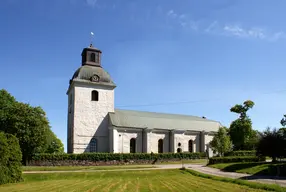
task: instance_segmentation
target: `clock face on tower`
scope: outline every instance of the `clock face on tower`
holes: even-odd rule
[[[95,75],[92,76],[91,79],[92,82],[99,82],[99,76],[95,74]]]

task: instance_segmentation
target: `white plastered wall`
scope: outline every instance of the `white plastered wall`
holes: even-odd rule
[[[205,151],[207,149],[206,145],[210,143],[210,142],[213,138],[215,136],[211,135],[205,135]]]
[[[127,129],[120,129],[116,130],[116,129],[113,130],[114,148],[114,153],[130,153],[130,141],[132,138],[136,139],[136,153],[141,153],[142,151],[143,144],[142,135],[142,130],[140,129],[136,130],[132,129],[125,128]]]
[[[147,153],[152,153],[150,152],[157,153],[158,153],[158,143],[159,139],[163,139],[163,152],[165,153],[169,152],[169,142],[170,144],[169,137],[169,131],[153,131],[148,133],[147,134]]]
[[[74,87],[74,142],[73,140],[74,153],[78,153],[89,152],[89,144],[92,137],[95,137],[97,140],[97,152],[108,152],[110,151],[108,134],[109,136],[108,123],[108,112],[114,112],[114,92],[113,88],[91,84],[75,84]],[[94,90],[98,91],[99,97],[99,101],[91,101],[91,92]]]
[[[198,134],[174,134],[174,151],[177,152],[177,149],[180,148],[182,149],[182,152],[188,152],[189,150],[189,140],[192,140],[193,142],[193,147],[192,145],[193,151],[194,152],[199,152],[200,138]],[[178,146],[179,143],[181,143],[181,147]]]

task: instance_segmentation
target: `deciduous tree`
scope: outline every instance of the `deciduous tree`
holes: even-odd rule
[[[16,99],[5,90],[0,90],[0,131],[14,135],[18,138],[22,153],[24,165],[38,149],[46,145],[48,139],[54,140],[56,142],[50,142],[54,144],[58,142],[53,137],[55,136],[51,132],[48,120],[44,111],[41,107],[34,107],[28,104],[16,101]]]
[[[240,114],[240,117],[238,118],[243,119],[248,118],[247,113],[248,110],[252,108],[254,108],[252,107],[256,104],[254,102],[250,100],[246,100],[243,104],[244,105],[238,104],[237,104],[230,109],[230,111],[236,113]]]
[[[274,162],[277,161],[277,158],[283,158],[286,156],[285,152],[286,141],[285,143],[286,137],[286,135],[283,129],[281,130],[274,129],[272,130],[269,128],[267,128],[263,133],[261,138],[258,144],[257,151],[258,155],[266,156],[270,156]]]
[[[232,150],[232,143],[230,139],[229,135],[227,135],[227,128],[225,127],[220,127],[218,131],[215,135],[210,143],[210,146],[211,148],[214,152],[219,154],[219,156],[222,156],[225,155],[223,154]]]
[[[235,120],[231,123],[229,133],[234,146],[235,151],[236,150],[247,150],[251,148],[254,144],[255,139],[252,137],[256,136],[252,129],[252,124],[251,120],[247,115],[247,111],[252,108],[253,108],[254,104],[254,102],[250,100],[248,100],[243,103],[243,105],[237,104],[230,109],[231,112],[237,113],[239,114],[239,118]]]
[[[286,124],[286,115],[284,115],[284,116],[281,120],[280,122],[282,126],[285,126]]]
[[[36,153],[51,153],[55,154],[64,153],[64,146],[61,140],[55,135],[53,131],[49,129],[48,132],[48,136],[47,136],[45,144],[42,146],[37,148]]]

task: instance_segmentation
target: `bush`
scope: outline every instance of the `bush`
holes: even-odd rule
[[[254,150],[249,151],[245,150],[241,150],[239,151],[232,151],[224,154],[224,156],[256,156],[256,151]]]
[[[259,162],[266,161],[266,157],[247,156],[230,156],[228,157],[214,157],[209,159],[209,163],[208,163],[209,165],[213,164],[224,163],[243,162]]]
[[[137,160],[157,160],[155,159],[162,160],[183,159],[199,159],[206,158],[206,153],[162,153],[158,154],[150,153],[132,153],[128,154],[116,153],[83,153],[81,154],[37,154],[32,157],[33,162],[34,161],[54,161],[75,160],[96,161],[112,161],[117,160],[115,161]]]
[[[0,132],[0,181],[0,185],[2,184],[9,183],[13,183],[22,181],[22,174],[21,165],[22,155],[19,143],[17,138],[14,136],[10,134],[5,134],[4,132]]]

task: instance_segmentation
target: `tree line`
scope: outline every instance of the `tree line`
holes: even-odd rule
[[[282,128],[277,129],[275,128],[271,130],[268,126],[265,131],[260,132],[252,128],[252,122],[250,118],[247,113],[250,109],[254,107],[255,103],[251,100],[247,100],[242,104],[236,104],[235,106],[231,107],[230,112],[238,113],[239,117],[231,123],[229,128],[225,127],[220,127],[210,144],[211,149],[220,156],[224,156],[224,154],[231,151],[244,150],[256,150],[257,156],[267,156],[271,157],[273,161],[277,161],[277,159],[286,157],[286,128],[283,128],[286,124],[286,115],[281,119],[280,123],[282,126]]]
[[[34,107],[29,104],[20,102],[15,99],[12,95],[2,88],[0,91],[0,132],[8,135],[12,135],[16,137],[18,141],[21,151],[22,159],[22,163],[25,165],[31,158],[34,154],[39,153],[64,153],[64,146],[60,139],[54,134],[50,127],[49,122],[43,109],[38,106]]]

